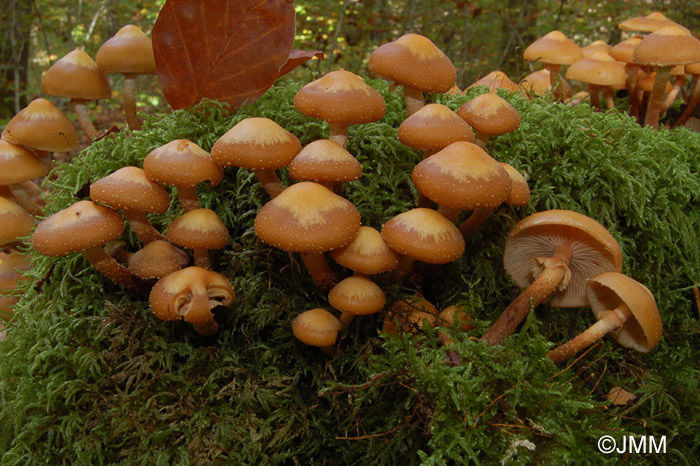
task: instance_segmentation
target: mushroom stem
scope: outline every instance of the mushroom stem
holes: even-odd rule
[[[485,149],[490,136],[489,134],[485,134],[478,131],[476,131],[475,144],[476,144],[482,148]]]
[[[209,249],[193,249],[193,253],[194,261],[195,265],[205,269],[211,270],[211,262],[209,253]]]
[[[192,324],[195,331],[199,334],[203,336],[210,336],[215,334],[218,332],[219,326],[217,322],[213,319],[201,324]]]
[[[339,123],[329,122],[329,139],[337,143],[343,147],[343,148],[347,148],[348,132],[348,125],[343,124]]]
[[[629,113],[633,118],[638,118],[639,114],[639,99],[636,87],[637,78],[639,66],[634,64],[627,64],[626,66],[627,74],[626,78],[627,78],[626,86],[627,86],[629,105],[630,103]]]
[[[686,81],[685,75],[680,75],[675,77],[673,85],[671,90],[666,96],[663,100],[661,114],[665,113],[672,105],[678,96]]]
[[[552,91],[554,95],[558,101],[562,102],[566,99],[565,90],[562,81],[560,73],[561,65],[555,64],[545,64],[545,68],[549,71],[550,77],[550,84]]]
[[[158,240],[168,241],[165,237],[155,229],[145,213],[128,210],[124,210],[124,215],[128,223],[130,228],[138,238],[139,240],[145,244]]]
[[[398,264],[392,275],[393,279],[398,282],[402,281],[410,272],[416,259],[406,255],[399,256]]]
[[[543,269],[534,281],[516,297],[514,301],[505,309],[499,318],[480,339],[492,344],[503,344],[506,338],[511,335],[530,312],[531,307],[536,307],[556,291],[566,287],[570,273],[569,265],[571,257],[571,249],[567,246],[559,246],[551,257],[543,258],[538,258],[538,263]]]
[[[82,251],[82,254],[89,263],[105,276],[121,286],[127,288],[134,288],[137,284],[137,280],[128,269],[120,264],[113,258],[108,255],[101,246]]]
[[[135,99],[137,83],[136,79],[136,75],[130,74],[125,74],[124,77],[123,100],[124,104],[124,111],[128,127],[132,130],[137,130],[141,128],[141,122],[137,116]]]
[[[37,196],[33,196],[30,192],[40,190],[32,181],[26,181],[22,183],[14,184],[9,185],[9,189],[19,205],[32,215],[41,215],[43,212],[43,202],[37,200]]]
[[[602,109],[600,102],[599,95],[601,89],[599,85],[589,83],[588,85],[590,100],[591,104],[595,109],[600,110]]]
[[[253,170],[259,182],[271,198],[274,198],[282,192],[285,188],[280,179],[277,175],[274,170],[270,169],[262,169],[260,170]]]
[[[323,290],[328,290],[338,281],[338,277],[336,275],[330,268],[324,254],[322,253],[302,253],[301,256],[305,266],[316,286]]]
[[[442,149],[426,149],[422,151],[423,157],[423,159],[425,159],[433,155]]]
[[[605,100],[606,104],[606,108],[609,110],[615,108],[614,97],[614,92],[612,88],[608,86],[604,88],[603,89],[603,93]]]
[[[419,89],[404,85],[404,100],[407,112],[407,117],[409,117],[419,110],[425,105],[423,92]]]
[[[561,362],[570,358],[589,346],[607,334],[621,328],[624,324],[632,315],[630,310],[625,304],[621,304],[618,307],[612,310],[605,311],[597,322],[571,340],[556,348],[548,352],[548,357],[555,363]]]
[[[459,228],[463,236],[465,237],[469,235],[478,229],[483,223],[496,209],[494,208],[476,208],[469,217],[461,223]]]
[[[355,315],[347,312],[341,312],[340,316],[339,317],[339,322],[340,320],[342,330],[346,330],[355,317]]]
[[[441,214],[451,222],[455,224],[458,219],[460,214],[461,214],[462,210],[444,206],[445,205],[439,205],[438,210]]]
[[[655,129],[658,129],[658,125],[661,113],[662,102],[666,84],[668,82],[670,74],[671,66],[656,67],[656,73],[654,83],[648,102],[644,124],[644,126],[651,126]]]
[[[696,79],[691,96],[686,108],[676,122],[674,127],[679,127],[685,125],[685,124],[693,114],[694,111],[697,105],[700,100],[700,75]]]
[[[99,133],[92,122],[89,115],[86,104],[86,101],[78,99],[72,99],[71,102],[73,104],[77,119],[81,128],[90,141],[94,140],[99,134]]]
[[[177,186],[178,192],[178,196],[184,212],[188,212],[195,209],[202,208],[196,193],[196,188],[193,186]]]

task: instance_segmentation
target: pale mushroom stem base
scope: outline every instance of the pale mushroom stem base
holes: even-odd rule
[[[536,307],[558,289],[562,289],[562,285],[568,284],[567,279],[570,275],[569,263],[571,258],[571,251],[567,248],[559,247],[551,257],[542,258],[538,261],[544,268],[534,281],[505,309],[499,318],[480,339],[492,344],[503,344],[506,338],[512,334],[529,313],[532,307]]]
[[[146,214],[141,212],[131,211],[124,210],[124,215],[131,229],[141,242],[147,244],[153,241],[160,240],[167,241],[167,239],[153,227]]]
[[[119,285],[126,288],[133,288],[137,286],[137,280],[131,272],[125,267],[120,264],[106,253],[102,247],[96,247],[83,251],[82,253],[86,260],[101,273]]]
[[[494,208],[479,208],[475,209],[469,217],[461,223],[459,228],[461,233],[465,237],[469,235],[478,229],[483,223],[496,209]]]
[[[609,110],[615,108],[614,97],[614,90],[610,87],[608,86],[603,89],[603,95],[605,99],[606,104],[606,108]]]
[[[662,106],[662,102],[666,85],[669,79],[671,67],[669,66],[656,68],[656,74],[653,87],[648,101],[644,124],[644,126],[651,126],[655,129],[658,129],[658,125],[661,114]]]
[[[563,102],[567,97],[560,73],[561,65],[551,64],[545,64],[545,68],[549,71],[550,79],[550,84],[552,91],[554,95],[558,101]]]
[[[597,85],[589,83],[588,87],[590,99],[591,104],[595,109],[600,110],[602,109],[599,96],[601,88]]]
[[[262,170],[253,170],[259,182],[268,194],[272,200],[274,198],[282,192],[285,188],[280,179],[277,175],[274,170],[268,169]]]
[[[72,103],[80,126],[83,131],[87,137],[90,141],[94,140],[99,134],[99,133],[92,122],[89,115],[85,101],[77,99],[72,99],[71,102]]]
[[[135,94],[136,96],[136,91],[137,83],[135,75],[128,74],[124,76],[124,86],[123,93],[124,111],[128,127],[132,130],[139,130],[141,127],[141,122],[137,116]]]
[[[690,99],[684,111],[678,119],[674,126],[675,127],[679,127],[685,125],[685,124],[693,114],[694,111],[697,105],[700,100],[700,75],[696,79]]]
[[[602,338],[609,333],[621,328],[628,319],[632,317],[630,310],[626,305],[622,304],[615,309],[604,312],[598,321],[576,337],[560,346],[550,351],[547,355],[554,363],[558,363],[568,359],[591,345],[596,341]]]
[[[209,249],[194,249],[193,252],[194,262],[196,266],[206,269],[211,270],[211,262],[209,253]]]
[[[418,89],[408,86],[404,86],[404,100],[407,112],[407,117],[409,117],[415,113],[422,108],[425,104],[424,96],[422,91]]]
[[[680,75],[675,77],[671,91],[669,92],[663,100],[661,114],[665,113],[672,106],[686,82],[685,75]]]
[[[324,254],[322,253],[302,253],[301,256],[302,260],[314,283],[322,290],[329,290],[338,281],[338,277],[336,275],[330,268]]]
[[[337,143],[343,147],[343,148],[347,148],[348,134],[348,125],[341,124],[329,122],[329,139]]]
[[[201,205],[198,198],[195,187],[189,186],[177,186],[178,192],[178,197],[185,213],[193,210],[201,208]]]

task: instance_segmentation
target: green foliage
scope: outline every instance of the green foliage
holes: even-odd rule
[[[598,454],[595,441],[602,434],[668,435],[669,458],[690,463],[700,445],[698,386],[699,331],[691,286],[700,282],[700,251],[696,237],[700,227],[700,136],[684,130],[658,131],[640,128],[624,115],[503,94],[522,113],[521,129],[491,141],[488,151],[529,174],[533,200],[527,208],[502,207],[469,239],[465,257],[447,266],[420,265],[410,284],[438,306],[464,304],[476,320],[477,328],[467,334],[447,328],[463,367],[450,366],[436,330],[425,328],[417,337],[378,335],[383,314],[356,319],[342,335],[335,358],[293,340],[291,320],[303,310],[328,304],[303,270],[299,258],[259,243],[252,228],[255,213],[268,199],[248,170],[228,168],[220,186],[203,185],[198,190],[204,205],[217,211],[231,232],[231,243],[214,258],[215,268],[228,276],[238,292],[232,308],[215,310],[222,329],[215,337],[199,337],[188,324],[158,321],[148,309],[147,296],[121,290],[95,272],[80,256],[56,259],[37,256],[6,341],[0,344],[0,448],[2,464],[106,463],[153,464],[222,463],[241,464],[397,464],[493,463],[498,462],[561,464],[565,462],[597,464],[618,459]],[[557,367],[545,357],[547,351],[594,321],[589,310],[536,309],[518,334],[497,349],[474,341],[518,291],[501,269],[503,242],[512,225],[529,213],[550,208],[569,208],[599,219],[623,245],[625,271],[647,285],[656,295],[665,328],[664,338],[650,355],[635,354],[606,339],[569,367]],[[175,138],[189,138],[207,149],[236,122],[247,116],[269,116],[307,142],[327,136],[327,125],[297,113],[291,102],[301,83],[288,81],[272,88],[261,100],[232,114],[216,102],[205,102],[192,110],[152,116],[139,132],[124,131],[95,143],[71,163],[56,169],[49,209],[54,212],[87,195],[87,184],[126,164],[140,164],[148,151]],[[379,228],[388,218],[414,205],[416,193],[409,174],[421,155],[396,141],[396,128],[405,116],[401,99],[382,81],[371,82],[387,99],[387,116],[380,122],[351,127],[349,149],[363,163],[364,177],[345,186],[345,195],[359,207],[364,223]],[[610,407],[601,396],[617,384],[639,396],[626,407]],[[416,292],[377,277],[393,300]],[[151,219],[161,231],[180,211],[176,200],[168,213]],[[454,108],[484,89],[474,89],[465,97],[436,99]],[[133,234],[126,237],[130,250],[139,246]],[[644,456],[629,456],[631,463],[648,461]]]

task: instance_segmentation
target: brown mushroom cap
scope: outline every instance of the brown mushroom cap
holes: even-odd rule
[[[555,30],[538,39],[526,48],[523,55],[525,60],[534,61],[539,61],[546,64],[565,65],[571,64],[583,58],[583,53],[576,43],[565,36],[562,32]]]
[[[384,44],[379,47],[369,56],[369,69],[372,74],[424,92],[437,93],[443,93],[449,91],[456,82],[456,70],[449,58],[428,38],[417,34],[406,34],[395,41]]]
[[[585,46],[581,49],[584,55],[584,59],[592,55],[597,52],[603,52],[609,54],[612,47],[604,41],[600,40],[597,40]]]
[[[125,227],[122,217],[119,213],[107,207],[96,204],[91,201],[83,200],[75,203],[69,207],[57,212],[43,220],[36,228],[31,239],[33,246],[40,254],[57,257],[99,246],[115,239],[121,235]]]
[[[505,89],[511,91],[516,91],[520,87],[514,82],[502,71],[497,70],[489,73],[469,86],[469,88],[480,86],[484,86],[488,87],[490,92],[496,92],[497,89]]]
[[[132,25],[125,25],[115,35],[102,44],[97,53],[95,60],[100,69],[106,74],[155,74],[156,70],[152,42],[139,27]]]
[[[634,36],[619,43],[612,47],[608,54],[614,59],[626,63],[635,63],[634,58],[634,50],[637,46],[642,41],[643,37],[641,36]]]
[[[235,166],[258,170],[269,169],[278,169],[288,165],[301,149],[301,144],[297,137],[268,118],[259,118],[245,118],[235,125],[216,141],[211,150],[211,157],[215,163],[221,166]]]
[[[193,142],[185,139],[176,139],[151,151],[144,159],[143,168],[148,179],[169,185],[193,187],[206,180],[210,181],[212,185],[216,185],[223,179],[223,171],[212,159],[209,153]]]
[[[572,64],[567,70],[565,76],[566,78],[600,86],[610,86],[616,88],[621,88],[625,86],[626,80],[626,73],[624,63],[617,61],[605,52],[596,52]]]
[[[0,231],[0,245],[16,242],[18,238],[26,236],[31,232],[34,225],[34,218],[29,214],[20,206],[6,198],[0,196],[0,224],[2,224]]]
[[[49,95],[84,100],[108,99],[111,95],[111,91],[109,83],[105,75],[98,67],[94,60],[86,53],[77,48],[57,61],[44,73],[41,83],[42,91]]]
[[[307,345],[321,347],[328,347],[336,343],[338,333],[342,327],[340,321],[332,314],[326,310],[321,308],[316,308],[300,313],[294,320],[292,326],[293,334],[298,340]]]
[[[398,128],[398,137],[403,144],[421,151],[434,151],[439,150],[454,142],[461,141],[472,142],[474,138],[472,128],[454,112],[442,104],[428,104],[404,120]]]
[[[180,246],[191,249],[219,249],[225,247],[229,241],[229,234],[225,225],[215,212],[209,209],[203,208],[198,208],[185,213],[171,222],[167,229],[166,235],[169,241]]]
[[[79,141],[77,133],[69,119],[48,100],[41,98],[34,100],[26,107],[16,114],[5,127],[2,133],[2,138],[11,143],[31,147],[39,150],[60,152],[71,151],[78,147]]]
[[[571,249],[571,259],[568,267],[571,272],[571,279],[565,290],[560,290],[551,295],[551,306],[556,307],[581,307],[587,305],[586,292],[586,280],[606,271],[620,271],[622,267],[622,253],[619,245],[608,231],[596,221],[579,213],[567,210],[549,210],[530,215],[517,223],[510,233],[506,241],[504,253],[504,267],[509,276],[521,287],[527,287],[539,274],[536,258],[549,258],[560,245]]]
[[[660,67],[691,63],[700,61],[700,40],[694,37],[686,30],[676,26],[669,26],[658,30],[650,34],[641,41],[634,51],[634,61],[639,64]]]
[[[129,271],[138,277],[144,279],[159,279],[184,267],[189,263],[190,259],[187,254],[167,241],[156,240],[147,244],[141,249],[129,257],[128,262],[128,267]]]
[[[395,334],[399,331],[410,333],[415,333],[425,325],[432,326],[437,323],[438,310],[434,305],[422,297],[417,295],[396,301],[387,312],[382,327],[383,331],[390,334]]]
[[[480,133],[484,135],[499,135],[515,131],[519,128],[521,120],[519,114],[515,108],[506,101],[494,93],[485,93],[474,98],[460,106],[457,111],[457,115],[460,117]]]
[[[501,166],[505,169],[511,179],[512,185],[509,195],[505,202],[510,205],[517,206],[523,206],[528,204],[530,199],[530,192],[528,184],[524,177],[516,168],[509,164],[501,162]]]
[[[394,217],[384,224],[381,233],[384,240],[392,249],[399,253],[427,263],[442,264],[453,261],[461,257],[465,249],[465,241],[458,228],[441,214],[433,209],[421,208],[415,208]]]
[[[45,166],[35,157],[22,147],[0,139],[0,185],[9,185],[18,183],[43,177],[47,171]]]
[[[390,271],[395,269],[398,264],[398,257],[394,251],[386,244],[381,235],[376,229],[366,226],[361,226],[357,233],[349,243],[343,247],[330,252],[331,257],[340,265],[362,274],[372,275]]]
[[[686,64],[685,67],[685,72],[686,74],[690,74],[696,76],[700,75],[700,62],[696,62],[694,63]]]
[[[262,207],[255,218],[255,231],[260,240],[285,251],[306,253],[323,252],[339,248],[349,243],[360,227],[360,215],[356,207],[350,202],[317,183],[311,182],[301,182],[292,185]]]
[[[333,140],[323,139],[314,141],[304,147],[293,159],[289,165],[288,174],[293,180],[308,180],[322,183],[329,182],[346,182],[359,179],[362,174],[362,165],[342,146]]]
[[[347,125],[366,123],[380,120],[384,116],[385,102],[379,93],[364,82],[360,76],[344,70],[331,72],[301,88],[294,97],[294,105],[301,112],[308,116],[322,119],[329,122]]]
[[[384,292],[378,285],[368,278],[359,276],[351,276],[343,280],[334,286],[330,291],[328,295],[328,301],[331,306],[339,311],[355,315],[367,315],[379,312],[384,306],[386,302],[386,297]]]
[[[617,272],[605,272],[588,280],[587,295],[592,310],[596,317],[600,318],[603,313],[616,308],[621,305],[627,306],[633,317],[626,320],[622,328],[610,334],[619,343],[623,346],[645,353],[651,350],[658,342],[662,333],[662,323],[653,294],[644,285],[629,277]]]
[[[682,27],[659,12],[653,12],[646,16],[634,17],[623,21],[618,26],[621,30],[639,32],[652,33],[665,27],[672,26]]]
[[[511,179],[501,165],[476,144],[465,142],[458,142],[452,144],[416,165],[412,177],[414,184],[423,195],[441,205],[456,209],[470,210],[480,208],[497,207],[506,200],[511,189]]]
[[[194,266],[173,272],[159,280],[152,289],[149,298],[151,309],[158,318],[168,321],[183,319],[193,324],[205,324],[214,320],[209,310],[219,305],[228,306],[232,304],[235,298],[235,291],[229,281],[222,274]]]
[[[551,89],[551,79],[549,70],[544,69],[529,74],[520,82],[520,87],[524,90],[535,95],[542,95]],[[571,91],[571,87],[566,81],[562,80],[562,86],[566,94],[570,95]]]
[[[146,213],[155,213],[162,214],[168,209],[170,202],[170,195],[163,187],[147,178],[145,172],[139,167],[128,166],[117,170],[111,174],[96,181],[90,187],[90,196],[93,201],[106,204],[114,208]]]
[[[11,319],[14,305],[18,302],[19,296],[13,293],[20,283],[28,278],[21,273],[31,269],[31,264],[25,255],[15,252],[11,252],[8,254],[0,253],[0,321],[3,319]]]

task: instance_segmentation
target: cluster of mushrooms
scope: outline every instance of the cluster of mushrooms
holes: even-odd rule
[[[224,248],[230,240],[228,229],[214,211],[201,207],[195,188],[201,183],[219,184],[225,166],[252,170],[270,198],[255,217],[255,233],[261,242],[291,253],[299,253],[313,281],[339,315],[320,307],[302,312],[293,320],[293,334],[302,342],[331,352],[339,333],[358,315],[374,314],[386,308],[386,295],[369,276],[391,272],[400,280],[408,275],[415,261],[444,265],[463,256],[466,239],[503,203],[519,207],[529,202],[527,179],[516,168],[493,159],[485,150],[487,139],[518,129],[521,120],[516,110],[495,92],[506,80],[488,82],[490,91],[464,104],[455,112],[440,104],[425,104],[424,93],[458,92],[454,65],[428,38],[411,33],[376,49],[369,58],[370,73],[402,87],[408,116],[398,128],[399,141],[423,153],[424,158],[413,170],[412,179],[420,194],[416,207],[393,217],[378,229],[363,223],[358,209],[343,196],[343,183],[361,178],[362,166],[347,149],[348,126],[382,120],[385,103],[381,95],[357,75],[347,71],[333,71],[299,89],[293,104],[303,114],[329,122],[329,137],[302,146],[298,138],[269,118],[244,118],[220,137],[208,152],[189,140],[174,140],[146,154],[142,167],[124,167],[90,185],[90,200],[82,200],[44,219],[34,228],[34,219],[26,213],[24,236],[32,231],[31,244],[40,255],[59,256],[79,252],[98,270],[119,285],[139,291],[149,290],[149,302],[155,315],[164,320],[186,320],[202,336],[217,333],[219,326],[211,309],[233,304],[236,292],[226,277],[211,269],[210,250]],[[622,250],[609,232],[595,220],[573,211],[551,210],[534,214],[518,222],[505,241],[504,262],[506,271],[523,290],[481,338],[487,343],[500,344],[513,333],[534,306],[548,300],[553,307],[591,307],[598,322],[576,338],[549,352],[552,360],[563,362],[609,332],[624,346],[648,352],[661,337],[661,322],[653,295],[643,285],[622,274]],[[441,312],[423,298],[399,300],[386,312],[384,331],[414,331],[424,325],[458,325],[464,330],[471,328],[470,317],[461,307],[449,306]],[[24,150],[61,151],[57,146],[33,146],[19,137],[21,126],[56,120],[48,110],[30,110],[35,100],[10,122],[3,133],[4,144],[16,152],[25,152],[45,169],[46,164]],[[172,203],[169,193],[162,185],[175,186],[183,213],[170,224],[164,234],[153,227],[147,214],[163,214]],[[144,247],[132,253],[115,244],[125,229],[125,221]],[[276,171],[285,168],[295,183],[285,187]],[[46,138],[66,139],[64,130],[44,129]],[[341,278],[336,267],[330,267],[326,253],[341,267],[352,272]],[[443,331],[440,339],[447,345],[452,339]],[[86,63],[83,59],[72,61],[74,67]],[[447,352],[456,364],[460,361],[452,352]],[[552,77],[555,90],[562,84]]]

